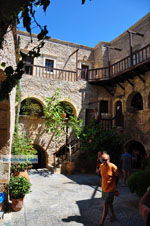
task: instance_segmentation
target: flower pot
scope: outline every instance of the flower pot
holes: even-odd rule
[[[66,165],[66,170],[67,174],[71,175],[72,174],[74,173],[75,167],[75,163],[73,162],[67,162]]]
[[[30,180],[27,170],[24,171],[18,172],[16,172],[12,175],[15,176],[22,176],[26,178],[26,180],[27,178],[29,182]]]
[[[11,205],[13,210],[16,211],[18,211],[22,209],[23,205],[24,198],[20,198],[16,199],[12,198],[11,201],[12,201],[12,205]]]
[[[61,116],[63,116],[61,117],[65,119],[67,115],[65,112],[64,113],[63,112]]]

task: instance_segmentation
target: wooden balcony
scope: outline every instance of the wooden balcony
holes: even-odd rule
[[[133,76],[137,74],[144,73],[150,69],[150,44],[146,46],[123,59],[117,62],[109,67],[102,68],[90,69],[88,72],[87,81],[90,83],[108,83],[116,80],[121,82],[128,78],[129,73],[130,71],[130,75]]]
[[[146,71],[150,70],[150,44],[146,46],[123,59],[119,61],[114,64],[110,65],[110,67],[97,68],[93,69],[85,70],[78,69],[75,71],[46,67],[42,66],[29,64],[25,63],[25,67],[24,69],[26,74],[38,77],[45,78],[53,80],[59,80],[70,81],[74,82],[78,80],[85,80],[89,82],[91,84],[114,83],[115,81],[122,82],[130,77],[134,76],[141,73],[141,74],[146,72]]]
[[[25,74],[27,74],[36,77],[49,79],[54,80],[61,80],[70,81],[74,82],[78,80],[76,71],[65,70],[61,69],[54,68],[50,68],[42,66],[34,65],[25,63],[25,67],[24,68]]]

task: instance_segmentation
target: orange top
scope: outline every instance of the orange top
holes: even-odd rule
[[[107,192],[112,192],[116,190],[116,178],[119,174],[117,166],[112,163],[108,162],[110,163],[105,164],[105,163],[100,164],[100,170],[102,178],[102,191]]]

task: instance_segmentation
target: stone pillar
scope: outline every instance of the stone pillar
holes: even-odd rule
[[[5,184],[7,184],[9,180],[10,168],[10,163],[6,161],[7,158],[10,154],[10,108],[9,101],[7,100],[0,102],[0,156],[2,156],[2,159],[0,163],[0,192],[4,192],[6,191],[5,188],[6,187]],[[6,156],[5,161],[3,158]]]

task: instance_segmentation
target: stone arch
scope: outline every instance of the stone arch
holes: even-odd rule
[[[60,103],[65,103],[63,104],[67,103],[66,104],[71,106],[69,107],[71,107],[73,112],[73,116],[77,116],[77,111],[75,107],[70,101],[66,100],[61,100]]]
[[[134,168],[140,168],[141,166],[142,161],[146,154],[145,148],[143,144],[139,141],[133,140],[129,140],[127,143],[126,141],[125,148],[133,157],[136,155],[136,167]]]
[[[47,157],[48,159],[46,151],[39,145],[37,144],[33,144],[34,149],[38,152],[37,153],[36,155],[38,156],[38,163],[37,164],[33,164],[33,167],[34,169],[45,168],[47,167]]]
[[[26,97],[28,98],[24,98],[21,102],[20,113],[20,115],[33,115],[42,116],[43,114],[43,107],[44,105],[42,101],[37,98],[33,97]],[[27,106],[26,109],[24,108],[25,104]],[[28,109],[28,105],[32,106],[31,108],[29,107]]]
[[[122,111],[122,101],[120,100],[118,100],[116,101],[114,106],[115,106],[114,110],[116,111],[114,112],[115,118],[115,126],[119,127],[117,126],[119,126],[123,127],[124,125],[124,117]]]
[[[127,99],[126,106],[128,112],[143,110],[143,98],[140,92],[132,92],[128,97]]]

